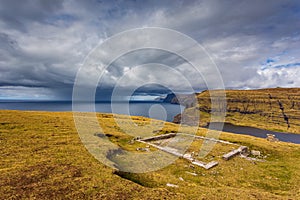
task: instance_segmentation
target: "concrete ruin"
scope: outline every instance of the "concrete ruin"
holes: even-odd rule
[[[170,133],[168,134],[164,134],[156,136],[145,138],[139,140],[144,141],[146,142],[159,140],[171,138],[176,136],[178,134],[174,133]]]
[[[154,144],[150,142],[157,141],[172,138],[176,136],[177,135],[181,135],[193,137],[196,139],[210,140],[216,142],[226,144],[234,145],[238,146],[237,144],[231,143],[227,141],[217,139],[213,138],[209,138],[201,136],[197,136],[183,133],[168,133],[170,134],[166,134],[150,137],[144,138],[140,138],[136,141],[143,143],[144,143],[155,148],[163,151],[181,158],[188,160],[192,164],[203,168],[208,170],[218,165],[219,164],[217,161],[213,161],[206,163],[199,160],[195,159],[193,155],[188,153],[184,153],[184,154],[180,153],[177,149],[169,147],[165,147],[155,144]],[[253,159],[248,159],[248,155],[247,157],[249,151],[247,146],[240,146],[236,149],[235,149],[223,155],[222,158],[226,161],[227,161],[234,157],[239,155],[243,158],[246,158],[247,160],[251,160]]]
[[[228,160],[238,155],[244,154],[248,152],[248,147],[244,146],[241,146],[237,149],[235,149],[231,151],[226,154],[223,155],[222,158],[227,161]]]
[[[196,160],[193,162],[191,163],[195,165],[196,165],[208,170],[209,169],[214,167],[218,165],[219,163],[216,161],[212,161],[208,163],[203,162]]]

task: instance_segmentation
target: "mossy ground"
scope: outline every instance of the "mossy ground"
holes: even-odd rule
[[[104,165],[95,159],[85,148],[81,142],[73,121],[73,116],[71,112],[36,112],[14,111],[0,111],[0,153],[1,157],[0,168],[0,199],[18,199],[22,198],[53,199],[95,198],[100,199],[300,199],[300,145],[278,142],[273,143],[259,138],[228,133],[222,133],[220,138],[241,145],[247,145],[252,149],[259,150],[266,158],[266,162],[253,162],[237,157],[229,161],[217,160],[220,162],[218,166],[210,170],[206,170],[196,166],[192,167],[188,161],[179,158],[172,164],[158,171],[138,174],[118,172]],[[134,151],[139,144],[128,144],[132,137],[128,137],[116,124],[111,114],[98,114],[98,118],[104,132],[110,134],[111,141],[128,150]],[[161,133],[174,132],[178,131],[178,125],[166,122]],[[148,123],[149,119],[141,117],[134,117],[135,122],[142,124]],[[197,135],[205,135],[207,130],[199,128]],[[166,187],[167,183],[177,184],[178,188]],[[189,126],[182,129],[187,133],[193,132]],[[191,149],[197,150],[198,143],[192,143]],[[215,152],[218,152],[224,146],[216,146]],[[187,172],[197,173],[196,177]],[[124,120],[130,119],[124,115]]]

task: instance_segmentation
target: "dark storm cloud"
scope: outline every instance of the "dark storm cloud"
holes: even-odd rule
[[[41,23],[45,23],[48,17],[50,16],[58,10],[62,8],[62,0],[44,0],[40,1],[34,0],[24,0],[20,1],[16,0],[1,0],[0,13],[0,19],[4,24],[6,28],[10,28],[17,29],[23,31],[27,31],[29,27],[27,25],[36,22]]]
[[[248,1],[236,0],[220,1],[222,0],[176,1],[95,1],[45,0],[41,1],[33,0],[1,0],[0,8],[0,98],[16,97],[55,98],[71,98],[72,88],[76,73],[88,53],[100,42],[117,33],[132,28],[148,27],[152,26],[170,28],[184,33],[200,42],[217,64],[222,75],[226,87],[234,88],[285,87],[300,87],[300,67],[294,63],[300,63],[300,31],[300,2],[296,0]],[[110,94],[117,80],[137,65],[154,62],[166,64],[177,70],[190,80],[193,85],[194,89],[201,89],[206,87],[204,83],[190,66],[177,56],[158,51],[141,51],[120,59],[107,68],[102,83],[102,90],[98,96],[106,96]],[[176,77],[171,77],[164,73],[146,68],[129,77],[123,90],[136,87],[145,80],[156,82],[164,76],[168,77],[168,84],[175,87],[180,91],[184,91],[177,82]],[[153,86],[139,88],[140,94],[153,94],[162,93],[166,91],[160,87]],[[119,44],[120,48],[129,44],[125,42]],[[92,75],[94,69],[88,69]]]

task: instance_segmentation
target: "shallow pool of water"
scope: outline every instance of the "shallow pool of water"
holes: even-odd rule
[[[267,136],[267,134],[274,134],[276,138],[277,138],[281,141],[294,143],[299,144],[300,144],[300,134],[287,133],[271,131],[252,127],[242,126],[238,126],[228,123],[224,123],[223,130],[223,131],[232,133],[239,134],[249,135],[261,138],[266,138]]]

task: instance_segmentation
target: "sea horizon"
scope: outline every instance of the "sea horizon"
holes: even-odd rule
[[[119,114],[129,114],[133,116],[139,116],[148,117],[169,122],[172,122],[174,117],[175,116],[183,111],[184,107],[180,105],[157,101],[94,101],[96,102],[84,101],[76,102],[76,109],[72,108],[73,101],[47,100],[43,101],[39,100],[0,100],[0,110],[15,110],[38,111],[52,111],[56,112],[63,111],[69,111],[92,112],[110,113]],[[164,120],[161,115],[161,110],[155,109],[151,117],[149,113],[152,106],[158,104],[162,106],[160,109],[165,109],[166,117]],[[128,104],[129,106],[129,113],[125,112],[123,107]],[[95,104],[95,110],[93,110],[93,105],[91,108],[91,104]],[[114,113],[112,110],[112,105],[114,108]]]

